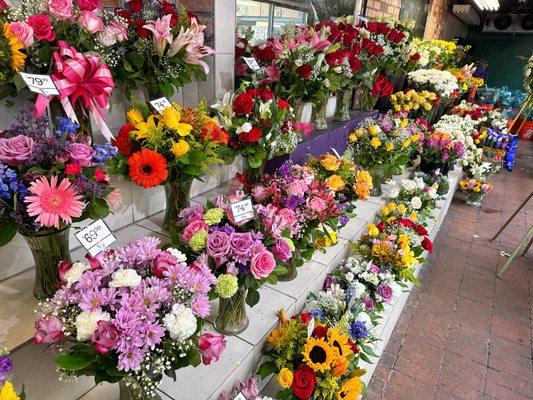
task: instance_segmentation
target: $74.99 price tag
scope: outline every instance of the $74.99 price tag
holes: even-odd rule
[[[231,209],[233,214],[234,220],[237,223],[248,221],[254,217],[254,211],[252,203],[250,197],[236,202],[231,203]]]
[[[92,257],[106,250],[110,245],[116,241],[116,238],[107,225],[102,219],[98,219],[86,227],[75,233],[75,236],[78,240]]]
[[[261,68],[257,61],[254,57],[243,57],[243,59],[249,68],[255,71],[260,70]]]
[[[27,85],[30,91],[41,94],[45,96],[55,96],[60,94],[55,84],[52,79],[49,75],[44,75],[32,74],[21,72],[20,71],[20,75]]]
[[[171,102],[165,97],[162,97],[157,99],[150,101],[150,103],[155,110],[161,114],[163,114],[163,110],[167,108],[172,106]]]

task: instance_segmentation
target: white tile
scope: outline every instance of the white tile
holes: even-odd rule
[[[274,285],[268,285],[265,286],[295,299],[299,298],[303,293],[307,293],[311,284],[320,274],[326,270],[324,265],[310,261],[306,261],[302,266],[297,268],[297,275],[294,280],[287,282],[281,282],[281,281]]]
[[[358,239],[360,235],[364,230],[366,226],[369,222],[369,220],[364,220],[357,217],[349,220],[349,221],[344,227],[340,229],[339,233],[339,237],[344,239],[348,241],[354,241]]]
[[[132,184],[131,188],[132,192],[133,212],[134,220],[138,221],[152,215],[165,210],[166,204],[164,189],[162,186],[154,187],[156,188],[146,189],[135,184]]]

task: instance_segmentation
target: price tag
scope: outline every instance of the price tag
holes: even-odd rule
[[[249,400],[244,396],[245,395],[241,392],[240,391],[234,399],[235,400]]]
[[[315,327],[315,321],[314,317],[312,317],[309,323],[307,331],[308,337],[309,338],[311,337]]]
[[[161,114],[163,113],[163,110],[167,108],[172,106],[171,102],[165,97],[162,97],[157,99],[150,101],[150,103],[155,110]]]
[[[238,223],[248,221],[254,217],[254,211],[251,199],[247,198],[237,202],[231,203],[231,207],[235,223]]]
[[[30,91],[41,94],[47,96],[54,96],[60,94],[55,84],[49,75],[44,75],[32,74],[20,72],[20,74],[30,90]]]
[[[255,71],[260,70],[261,68],[258,63],[256,59],[253,57],[243,57],[243,59],[250,69],[254,70]]]
[[[107,225],[102,219],[98,219],[86,227],[75,233],[75,236],[92,257],[106,250],[110,245],[116,241],[116,238]]]

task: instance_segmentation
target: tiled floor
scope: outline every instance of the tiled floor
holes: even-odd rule
[[[490,243],[489,239],[533,189],[533,142],[522,143],[514,172],[501,171],[494,179],[495,190],[487,195],[480,209],[474,209],[455,199],[436,239],[435,252],[421,274],[421,287],[414,289],[372,378],[369,385],[366,400],[420,399],[503,400],[533,399],[532,351],[533,347],[533,246],[526,256],[517,258],[502,279],[496,278],[495,272],[507,260],[502,252],[511,253],[533,222],[533,198],[496,241]]]

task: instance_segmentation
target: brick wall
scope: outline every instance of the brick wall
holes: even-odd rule
[[[370,18],[379,17],[389,17],[398,18],[400,12],[401,0],[368,0],[367,2],[366,11],[365,15]]]
[[[426,38],[443,39],[447,40],[459,37],[466,37],[468,26],[453,15],[451,11],[453,0],[431,0],[424,36]]]

